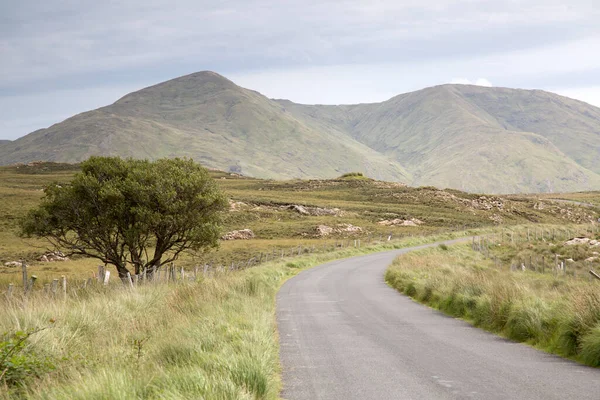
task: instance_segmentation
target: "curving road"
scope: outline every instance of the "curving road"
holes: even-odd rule
[[[383,279],[384,272],[395,256],[421,247],[374,254],[332,262],[304,271],[284,284],[277,297],[277,318],[280,337],[284,389],[281,397],[291,400],[308,399],[346,400],[357,399],[528,399],[600,399],[600,370],[586,367],[533,349],[528,346],[511,342],[418,304],[387,286]]]

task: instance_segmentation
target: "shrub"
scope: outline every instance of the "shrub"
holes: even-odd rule
[[[0,340],[0,384],[13,387],[23,383],[28,379],[35,377],[39,377],[44,373],[50,370],[54,369],[54,365],[48,360],[35,354],[28,346],[28,341],[29,337],[42,329],[32,329],[27,331],[19,331],[12,333],[5,333]]]

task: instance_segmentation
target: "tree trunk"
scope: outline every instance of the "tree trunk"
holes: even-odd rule
[[[115,265],[120,279],[122,280],[127,278],[127,273],[128,275],[129,271],[125,266],[126,265],[122,264],[116,263]]]

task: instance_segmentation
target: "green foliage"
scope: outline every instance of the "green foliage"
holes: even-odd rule
[[[191,160],[175,159],[163,159],[153,162],[139,160],[102,157],[93,157],[81,164],[82,170],[66,185],[53,184],[46,187],[45,196],[38,207],[30,212],[22,221],[21,227],[23,236],[45,237],[57,247],[73,253],[93,257],[116,266],[121,278],[128,274],[127,263],[134,265],[136,275],[141,270],[173,261],[185,250],[199,251],[217,246],[220,233],[221,212],[226,208],[226,199],[206,170]]]
[[[345,173],[338,178],[339,179],[366,179],[366,178],[362,172],[347,172],[349,173]]]
[[[442,250],[446,251],[448,250],[448,246],[447,245],[442,243],[442,245],[441,243],[438,247]]]
[[[28,344],[28,339],[34,334],[40,331],[40,329],[32,329],[25,331],[19,331],[12,333],[6,333],[0,337],[0,386],[4,385],[11,387],[24,384],[26,380],[36,377],[40,377],[44,373],[49,371],[55,368],[53,364],[47,359],[39,356],[29,349]]]

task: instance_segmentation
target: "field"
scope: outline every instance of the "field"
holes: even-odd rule
[[[281,283],[301,270],[334,259],[437,240],[472,235],[501,235],[508,241],[508,232],[516,233],[518,243],[528,229],[552,229],[567,235],[598,218],[598,209],[531,197],[482,196],[432,188],[410,188],[398,184],[374,181],[355,174],[333,180],[275,181],[251,179],[216,171],[211,172],[231,200],[222,233],[250,228],[256,237],[248,240],[223,240],[218,251],[206,254],[188,254],[176,263],[188,272],[176,282],[147,283],[130,290],[114,279],[107,287],[89,279],[99,270],[97,260],[74,257],[65,262],[42,262],[37,259],[50,248],[44,240],[18,237],[18,219],[41,200],[44,185],[56,181],[65,185],[74,174],[77,166],[44,163],[25,166],[0,168],[0,262],[0,295],[12,282],[15,290],[11,297],[0,296],[0,332],[6,332],[0,340],[0,356],[31,330],[45,328],[29,337],[11,373],[12,384],[1,389],[0,398],[64,399],[197,398],[248,399],[277,399],[280,390],[278,350],[274,300]],[[497,259],[516,260],[534,251],[524,242],[502,251],[485,247],[486,255],[462,247],[422,254],[426,264],[429,256],[436,257],[430,264],[432,274],[448,262],[460,261],[464,255],[481,268],[498,263]],[[36,288],[25,297],[21,286],[21,268],[4,266],[5,261],[26,261],[28,273],[37,275]],[[40,288],[63,275],[69,283],[67,291],[54,294]],[[559,280],[559,287],[577,292],[590,283],[583,279]],[[196,266],[210,266],[209,273],[192,274]],[[567,254],[578,262],[589,253]],[[556,279],[550,275],[542,278],[553,283]],[[228,271],[233,263],[241,271]],[[255,267],[247,269],[249,259]],[[413,260],[420,267],[421,258]]]
[[[600,281],[588,272],[600,269],[599,247],[592,241],[600,238],[597,227],[593,225],[585,227],[544,227],[545,237],[541,235],[542,227],[527,227],[511,232],[497,230],[482,241],[478,239],[467,245],[445,246],[409,254],[398,258],[386,273],[386,280],[391,286],[421,302],[456,317],[463,318],[477,326],[505,336],[510,339],[527,343],[543,350],[576,360],[591,366],[600,366]],[[591,240],[576,244],[570,240],[574,235]]]
[[[580,223],[594,221],[600,213],[597,208],[582,207],[531,197],[482,196],[450,190],[439,190],[431,187],[413,188],[394,183],[376,181],[360,176],[352,175],[332,180],[317,180],[273,181],[246,178],[232,174],[214,171],[213,175],[231,200],[231,210],[225,217],[224,232],[250,228],[256,236],[251,240],[223,240],[218,251],[206,254],[187,254],[177,263],[187,269],[197,265],[247,265],[251,259],[265,260],[267,253],[271,255],[291,252],[298,247],[315,248],[353,245],[356,239],[366,243],[390,237],[397,238],[432,234],[498,225],[509,225],[529,223]],[[53,250],[45,240],[22,238],[18,236],[18,220],[41,199],[44,185],[53,182],[66,183],[79,168],[69,164],[36,163],[32,164],[0,168],[0,265],[12,261],[24,260],[42,284],[64,275],[70,278],[87,279],[97,270],[98,260],[74,258],[66,262],[43,263],[36,260],[43,254]],[[0,267],[0,284],[19,283],[20,270]],[[318,226],[332,228],[329,234],[319,233]],[[392,223],[408,221],[407,224],[383,225],[385,221]],[[299,211],[294,205],[303,205],[305,212]]]

